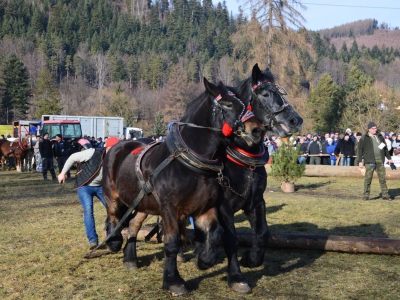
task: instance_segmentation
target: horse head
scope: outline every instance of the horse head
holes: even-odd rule
[[[248,99],[248,108],[253,111],[258,120],[262,121],[263,125],[266,127],[268,134],[274,134],[281,137],[287,137],[300,130],[303,120],[286,99],[284,96],[287,94],[285,89],[276,84],[272,73],[268,69],[262,73],[257,63],[253,67],[251,77],[241,82],[237,88],[237,94],[243,99]]]
[[[220,82],[218,85],[214,85],[204,78],[205,91],[188,105],[184,116],[182,118],[180,123],[188,125],[183,127],[182,134],[186,132],[190,131],[184,139],[190,148],[195,149],[203,153],[207,153],[213,156],[220,147],[225,147],[233,137],[239,137],[244,140],[249,144],[257,144],[262,141],[265,130],[261,123],[259,123],[251,112],[246,112],[246,106],[233,92]],[[190,129],[194,123],[196,128],[197,127],[210,129],[205,131],[192,131],[200,129]]]
[[[204,77],[204,83],[207,93],[213,97],[212,112],[212,119],[214,123],[213,126],[217,128],[221,128],[222,134],[226,137],[230,138],[233,135],[242,139],[249,145],[261,143],[265,129],[263,125],[259,122],[251,111],[246,110],[245,104],[232,92],[224,85],[220,82],[218,86],[212,84]]]

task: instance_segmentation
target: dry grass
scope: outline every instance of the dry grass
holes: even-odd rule
[[[139,248],[140,268],[137,272],[129,272],[122,266],[122,253],[86,260],[81,257],[88,249],[83,225],[81,207],[71,181],[64,186],[42,182],[40,174],[20,174],[2,171],[0,175],[0,298],[5,299],[167,299],[171,297],[168,292],[161,290],[163,259],[162,244],[149,243]],[[267,251],[264,266],[254,269],[242,268],[254,290],[252,294],[243,296],[233,293],[226,285],[226,261],[224,253],[220,253],[219,264],[207,271],[198,271],[192,262],[179,265],[179,270],[191,292],[182,299],[399,299],[400,256],[361,255],[332,253],[317,251],[271,249]],[[400,190],[396,181],[388,181],[389,188],[398,200],[387,202],[378,199],[366,202],[361,201],[362,179],[348,178],[304,178],[297,182],[298,191],[292,195],[283,194],[279,189],[279,183],[270,178],[265,196],[267,203],[267,216],[271,231],[277,233],[307,233],[400,238]],[[102,231],[105,211],[97,200],[95,206],[98,234]],[[249,230],[243,213],[237,213],[237,229]],[[374,178],[372,196],[379,196],[378,181]],[[191,258],[193,253],[191,247],[186,255]]]

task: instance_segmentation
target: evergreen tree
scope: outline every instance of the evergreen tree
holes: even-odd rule
[[[155,117],[154,125],[153,125],[152,129],[151,134],[156,136],[163,135],[165,134],[165,130],[164,117],[161,111],[157,111]]]
[[[340,112],[343,95],[342,89],[335,84],[329,74],[325,73],[318,82],[317,86],[310,92],[308,101],[309,113],[308,117],[313,120],[314,131],[318,132],[327,132],[336,128],[340,118]]]
[[[285,144],[283,143],[281,147],[272,155],[271,174],[273,177],[282,182],[293,182],[295,181],[304,175],[305,171],[306,163],[298,164],[298,158],[301,154],[300,149],[295,147],[291,143]]]
[[[60,95],[57,89],[54,84],[54,80],[53,79],[50,71],[45,67],[41,71],[37,80],[35,91],[35,104],[37,108],[35,115],[37,119],[41,119],[41,116],[45,114],[59,114],[62,108],[60,101]]]
[[[340,54],[340,58],[345,62],[348,63],[350,60],[350,56],[348,51],[347,46],[345,42],[343,42]]]
[[[4,62],[3,69],[3,73],[1,77],[4,83],[3,91],[2,106],[3,111],[6,113],[6,121],[8,122],[22,118],[26,116],[29,106],[28,99],[31,93],[29,81],[29,76],[26,69],[23,64],[15,54],[11,54],[9,58]]]
[[[353,66],[350,70],[348,74],[347,83],[347,90],[346,88],[347,93],[358,90],[359,89],[363,87],[372,83],[372,79],[369,77],[362,71],[355,66]]]

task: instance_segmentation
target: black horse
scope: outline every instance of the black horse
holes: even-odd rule
[[[224,200],[218,208],[220,223],[224,229],[224,246],[228,259],[228,284],[233,290],[243,293],[250,293],[251,289],[241,271],[237,256],[238,241],[234,224],[234,213],[240,210],[244,211],[256,236],[251,249],[245,252],[241,260],[241,265],[251,268],[260,266],[263,262],[269,234],[266,216],[265,202],[263,196],[267,183],[267,175],[264,165],[268,160],[268,154],[262,143],[255,145],[248,145],[240,139],[235,138],[233,143],[228,148],[227,154],[222,159],[225,166],[223,173],[225,179],[224,194]],[[290,136],[295,132],[300,130],[303,120],[287,101],[284,97],[284,89],[275,84],[274,77],[269,70],[262,72],[256,64],[253,68],[251,77],[244,80],[236,88],[232,88],[241,99],[247,100],[248,109],[253,111],[257,119],[263,123],[269,134],[275,134],[282,137]]]
[[[172,126],[172,131],[168,134],[166,142],[148,144],[132,141],[116,144],[107,154],[103,168],[103,194],[106,200],[109,223],[106,231],[109,235],[120,219],[123,212],[133,201],[133,196],[143,194],[143,198],[138,204],[129,222],[129,236],[124,251],[124,264],[129,269],[137,269],[136,240],[137,233],[144,219],[148,214],[161,215],[163,220],[165,262],[163,280],[163,288],[168,289],[176,296],[187,292],[186,288],[177,268],[177,255],[181,245],[178,233],[183,231],[179,227],[187,217],[192,216],[196,223],[196,240],[195,261],[199,269],[207,269],[216,263],[217,251],[222,239],[223,231],[219,223],[216,208],[223,199],[222,191],[216,179],[223,169],[221,162],[217,158],[226,147],[227,137],[234,132],[250,146],[261,143],[265,131],[263,126],[253,117],[241,123],[246,106],[222,84],[215,86],[204,79],[205,92],[189,104],[184,117]],[[119,230],[106,244],[113,252],[121,249],[123,240]]]

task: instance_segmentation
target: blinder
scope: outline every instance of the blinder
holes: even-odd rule
[[[225,136],[229,136],[232,134],[233,130],[240,126],[244,129],[244,126],[241,120],[242,116],[244,115],[245,107],[244,103],[233,94],[232,92],[228,91],[228,95],[232,97],[236,100],[241,104],[243,108],[240,114],[237,116],[222,106],[219,102],[222,98],[222,95],[220,94],[213,100],[214,104],[213,109],[213,118],[215,122],[216,112],[218,108],[221,112],[223,121],[222,132]]]

